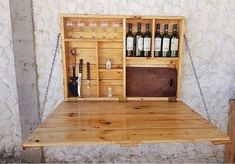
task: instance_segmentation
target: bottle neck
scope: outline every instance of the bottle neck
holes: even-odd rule
[[[164,33],[168,33],[168,28],[165,28],[164,31]]]
[[[164,29],[164,33],[168,33],[168,25],[166,24]]]
[[[159,33],[160,33],[160,24],[156,24],[156,32]]]
[[[137,32],[141,32],[141,24],[138,24]]]
[[[159,33],[160,33],[160,28],[156,28],[156,32]]]
[[[149,33],[150,29],[149,31],[149,28],[146,28],[146,32]]]
[[[129,24],[128,27],[128,32],[132,32],[132,24]]]

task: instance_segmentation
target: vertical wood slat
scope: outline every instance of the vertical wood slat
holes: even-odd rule
[[[123,18],[123,97],[126,97],[126,18]]]
[[[97,97],[101,96],[100,95],[99,88],[99,56],[98,52],[99,54],[98,47],[98,42],[96,42],[96,67],[97,81]]]
[[[155,39],[154,41],[155,33],[155,19],[152,19],[152,34],[151,38],[152,36],[151,42],[152,40],[151,45],[151,57],[154,57],[154,45]]]
[[[233,99],[234,100],[230,100],[230,109],[229,113],[228,130],[228,134],[230,138],[231,142],[230,144],[226,144],[225,149],[224,162],[227,163],[235,163],[235,100]]]
[[[185,23],[183,18],[182,20],[180,20],[178,24],[179,34],[180,39],[179,42],[179,49],[178,53],[179,61],[178,61],[179,63],[177,65],[178,76],[177,83],[178,84],[177,89],[177,97],[179,98],[181,94],[181,86],[182,70],[182,63],[183,51],[184,35],[185,30],[184,27]]]
[[[67,56],[66,51],[66,44],[65,44],[66,42],[64,41],[65,37],[64,23],[64,19],[65,18],[61,17],[61,34],[62,46],[62,50],[63,56],[62,54],[63,58],[62,56],[63,64],[63,71],[64,81],[63,79],[64,85],[64,93],[65,99],[68,98],[68,78],[65,77],[68,77],[68,70],[67,65],[66,54]]]

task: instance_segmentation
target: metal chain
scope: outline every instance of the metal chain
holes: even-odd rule
[[[43,116],[46,104],[48,99],[47,100],[48,96],[48,93],[50,88],[51,82],[52,77],[55,64],[57,55],[59,52],[59,47],[60,37],[60,33],[58,33],[56,43],[56,45],[53,58],[51,67],[49,77],[46,88],[44,99],[42,109],[40,115],[40,122],[42,122],[43,118]]]
[[[206,111],[206,115],[209,122],[211,122],[211,121],[208,108],[206,104],[206,102],[202,89],[200,84],[198,75],[196,71],[196,70],[192,56],[188,43],[188,41],[186,37],[186,35],[184,35],[184,39],[186,44],[186,49],[190,58],[191,63],[195,78],[196,78],[196,80],[199,91],[204,107],[205,111]]]

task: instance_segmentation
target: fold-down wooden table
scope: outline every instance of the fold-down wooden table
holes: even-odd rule
[[[157,102],[146,101],[116,102],[109,101],[109,102],[98,101],[94,102],[85,101],[83,102],[63,102],[42,124],[28,139],[24,144],[24,148],[47,146],[68,145],[91,144],[128,144],[126,145],[149,143],[172,142],[186,142],[209,141],[213,142],[215,144],[224,144],[229,142],[229,137],[223,133],[217,128],[182,102],[171,102],[173,103],[157,101]]]

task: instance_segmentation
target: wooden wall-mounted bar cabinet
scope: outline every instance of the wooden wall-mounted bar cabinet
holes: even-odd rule
[[[184,22],[184,17],[150,16],[137,17],[133,16],[108,16],[86,15],[61,15],[61,21],[62,43],[63,51],[64,85],[65,101],[61,103],[27,140],[24,144],[24,148],[30,147],[95,144],[118,144],[131,146],[145,143],[176,142],[189,142],[210,141],[216,144],[224,144],[229,142],[229,137],[192,109],[183,102],[179,101],[181,88],[181,79],[183,48]],[[138,21],[142,23],[142,30],[148,23],[151,31],[151,52],[149,57],[126,57],[126,36],[128,23],[132,23],[133,27],[133,33],[136,33]],[[171,36],[173,24],[177,24],[179,33],[178,56],[174,57],[155,57],[154,52],[154,37],[156,24],[160,24],[162,31],[164,24],[168,24]],[[76,77],[81,77],[81,86],[76,83],[80,80]],[[112,65],[110,70],[110,60]],[[81,87],[81,92],[77,93]],[[112,92],[110,97],[110,87]]]
[[[141,17],[129,16],[103,16],[81,15],[66,15],[61,17],[62,40],[63,48],[64,72],[64,91],[66,100],[166,100],[170,97],[180,97],[181,71],[181,64],[183,53],[184,18],[185,17],[149,17],[145,16]],[[146,80],[151,79],[151,77],[154,72],[148,76],[149,71],[145,71],[146,78],[143,77],[143,85],[140,86],[141,82],[141,77],[139,77],[139,83],[134,83],[135,79],[131,78],[133,81],[127,81],[129,76],[133,74],[133,71],[128,74],[127,70],[132,67],[136,68],[140,67],[147,68],[171,68],[176,70],[176,77],[175,82],[176,86],[174,95],[160,94],[142,94],[145,96],[130,94],[126,92],[130,90],[128,86],[133,85],[137,85],[136,88],[143,88],[143,90],[151,90],[153,86],[158,86],[159,84],[151,80],[148,82],[148,86],[145,86]],[[133,23],[133,34],[135,34],[137,30],[137,23],[142,22],[142,32],[144,32],[146,23],[150,25],[151,37],[151,57],[126,57],[126,36],[128,23]],[[173,30],[173,24],[177,24],[179,36],[178,55],[177,57],[154,57],[154,49],[155,25],[160,24],[161,33],[165,24],[169,25],[169,34],[171,34]],[[70,78],[72,75],[72,63],[73,57],[71,53],[71,49],[76,49],[77,54],[76,63],[77,73],[78,71],[78,64],[80,59],[83,59],[84,63],[89,62],[91,65],[91,85],[90,89],[91,94],[88,96],[86,92],[86,64],[83,68],[81,93],[81,97],[72,96],[67,85],[71,82]],[[112,69],[105,69],[105,64],[108,59],[110,59],[112,63]],[[112,97],[108,97],[107,91],[110,86],[112,89]],[[161,79],[161,73],[158,77],[157,79]],[[164,84],[164,79],[161,80]],[[165,85],[168,85],[167,80]],[[161,87],[156,89],[161,90]],[[162,73],[164,74],[164,69]]]

